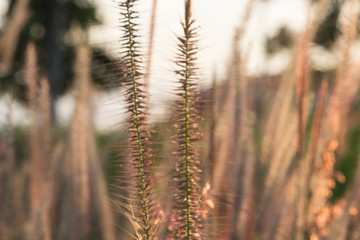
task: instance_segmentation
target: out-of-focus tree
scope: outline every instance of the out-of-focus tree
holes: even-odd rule
[[[344,3],[344,0],[328,0],[327,8],[323,18],[319,19],[318,26],[315,31],[311,41],[315,46],[318,46],[330,52],[332,51],[336,42],[338,38],[341,34],[341,30],[339,28],[339,19],[340,11]],[[289,27],[285,25],[281,25],[278,29],[273,36],[267,36],[264,43],[266,56],[270,58],[274,56],[281,51],[285,49],[291,49],[294,45],[296,41],[295,35]],[[317,79],[321,79],[325,76],[329,76],[329,79],[333,79],[335,73],[335,69],[311,69],[311,73],[313,81],[311,82],[311,86],[315,88],[320,88],[320,81],[317,81]],[[320,3],[320,0],[303,0],[308,1],[314,4]],[[262,0],[265,1],[273,1],[271,0]]]
[[[71,27],[74,23],[79,24],[84,31],[88,30],[90,26],[101,23],[96,14],[96,7],[88,0],[10,0],[4,26],[0,33],[0,91],[3,93],[9,91],[16,95],[18,99],[25,100],[25,93],[26,89],[23,78],[24,78],[23,66],[25,49],[28,42],[34,42],[37,50],[38,60],[39,74],[46,77],[49,81],[51,92],[52,107],[58,97],[65,93],[72,86],[74,59],[74,51],[75,47],[70,36]],[[115,81],[121,68],[120,61],[113,58],[102,49],[93,47],[92,76],[96,85],[106,86],[105,82],[111,82]]]
[[[330,0],[329,9],[325,17],[321,21],[312,41],[316,44],[331,50],[337,38],[340,34],[340,30],[338,28],[338,21],[340,10],[343,4],[344,0]],[[274,55],[282,49],[287,49],[291,47],[293,43],[293,35],[287,26],[280,26],[278,31],[272,36],[268,36],[265,44],[266,48],[266,53],[270,56]],[[318,0],[310,0],[313,2],[318,2]],[[265,0],[270,1],[272,0]]]

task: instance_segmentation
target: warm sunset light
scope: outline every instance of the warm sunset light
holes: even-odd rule
[[[360,164],[360,50],[359,31],[360,3],[356,0],[8,0],[0,0],[0,240],[265,240],[360,240]]]

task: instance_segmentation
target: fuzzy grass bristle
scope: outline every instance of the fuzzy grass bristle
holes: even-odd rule
[[[195,21],[192,18],[192,2],[188,0],[185,3],[185,18],[182,24],[184,36],[179,37],[178,51],[176,63],[179,68],[176,73],[179,77],[180,87],[176,90],[179,97],[177,108],[177,115],[176,119],[177,133],[178,138],[177,141],[178,148],[176,154],[176,171],[174,179],[176,188],[174,194],[175,200],[174,213],[176,222],[174,229],[174,234],[177,239],[202,239],[201,229],[202,225],[201,188],[200,184],[201,174],[200,163],[198,159],[198,152],[194,144],[199,139],[196,105],[195,107],[196,99],[195,95],[197,88],[197,83],[198,77],[196,63],[195,63],[198,50],[196,46],[196,29],[194,26]]]
[[[138,13],[133,9],[137,1],[133,0],[127,0],[119,4],[121,11],[121,27],[124,33],[122,40],[124,51],[124,57],[127,69],[127,76],[124,83],[127,106],[130,116],[128,120],[129,126],[130,159],[132,167],[131,175],[133,181],[133,185],[130,189],[130,210],[132,218],[131,221],[138,239],[154,239],[156,235],[156,225],[154,222],[155,207],[152,203],[152,177],[150,149],[150,144],[148,140],[148,134],[146,129],[146,125],[148,115],[146,105],[148,95],[144,88],[143,77],[139,48],[136,19],[138,18]]]

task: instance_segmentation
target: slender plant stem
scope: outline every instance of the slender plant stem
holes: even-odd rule
[[[138,231],[142,238],[143,239],[152,239],[152,227],[150,209],[150,201],[149,197],[150,193],[148,181],[148,176],[146,176],[147,159],[145,155],[146,151],[144,132],[142,128],[144,124],[143,116],[145,113],[141,104],[143,96],[139,88],[140,86],[138,79],[143,76],[138,69],[137,62],[138,64],[138,56],[136,46],[136,32],[135,25],[133,21],[133,16],[135,12],[132,10],[135,0],[127,0],[123,5],[125,9],[125,42],[127,50],[127,58],[129,69],[129,75],[130,77],[128,85],[129,89],[128,102],[131,115],[130,120],[131,125],[130,132],[134,134],[131,138],[133,149],[134,164],[137,168],[138,172],[134,175],[138,176],[139,181],[137,186],[140,191],[138,200],[134,200],[139,203],[140,216],[135,216],[140,224]]]

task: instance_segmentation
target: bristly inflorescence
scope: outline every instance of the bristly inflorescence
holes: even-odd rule
[[[203,210],[201,200],[201,187],[200,185],[201,173],[197,150],[195,144],[199,137],[198,126],[198,118],[195,95],[197,91],[198,70],[195,63],[198,50],[196,46],[196,29],[191,14],[191,1],[185,0],[185,19],[182,24],[183,28],[183,36],[179,37],[178,51],[176,63],[178,67],[176,73],[179,77],[180,87],[176,90],[179,97],[176,114],[177,136],[177,143],[178,147],[176,154],[175,193],[175,200],[174,213],[175,217],[174,232],[175,238],[180,239],[202,239],[201,231]]]
[[[124,33],[122,40],[124,51],[124,56],[126,64],[126,79],[124,84],[128,111],[130,115],[129,120],[129,132],[131,170],[129,174],[131,175],[130,198],[129,215],[134,226],[136,234],[138,239],[156,239],[156,229],[154,217],[154,208],[152,198],[152,187],[150,145],[146,128],[147,116],[146,102],[148,97],[143,84],[143,74],[141,71],[141,64],[137,31],[137,25],[136,21],[138,14],[134,9],[137,0],[125,0],[119,4],[121,11],[121,27]]]

